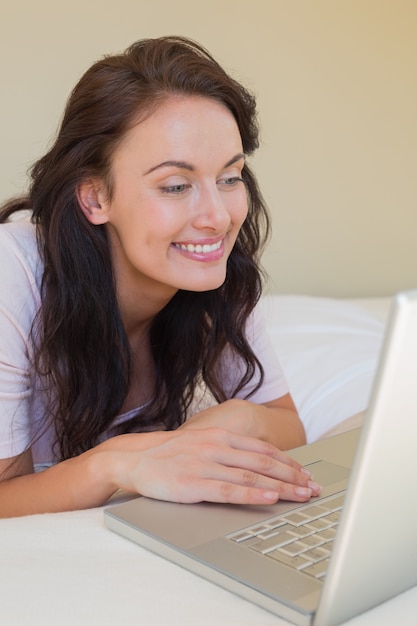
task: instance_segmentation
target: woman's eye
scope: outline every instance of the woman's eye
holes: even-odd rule
[[[182,184],[176,184],[178,185],[165,186],[161,188],[162,192],[168,194],[180,194],[184,192],[189,186],[190,185]]]
[[[222,179],[219,181],[221,184],[225,184],[227,186],[233,186],[239,183],[239,182],[243,182],[243,180],[241,177],[235,176],[237,177],[227,177],[229,178]]]

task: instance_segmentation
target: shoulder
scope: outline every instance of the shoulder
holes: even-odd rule
[[[0,224],[0,237],[3,244],[11,249],[16,249],[25,252],[35,250],[37,250],[36,235],[36,226],[31,222],[26,219],[11,221]]]
[[[17,271],[19,266],[34,275],[41,269],[40,257],[38,250],[35,225],[28,221],[17,221],[0,224],[0,267],[7,271],[15,267]],[[1,274],[5,274],[4,270]]]
[[[26,221],[20,221],[0,224],[0,308],[4,311],[12,312],[20,316],[25,310],[30,315],[34,312],[27,309],[39,306],[40,283],[43,265],[38,251],[35,226],[31,223]]]

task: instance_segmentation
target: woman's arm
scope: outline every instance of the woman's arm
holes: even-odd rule
[[[290,394],[286,394],[280,398],[264,404],[256,404],[242,399],[233,399],[205,410],[189,418],[181,428],[207,428],[211,426],[218,426],[240,434],[257,438],[270,443],[282,450],[286,450],[297,447],[306,443],[305,431]]]
[[[21,473],[32,469],[29,451],[19,458],[0,461],[0,518],[38,513],[63,511],[101,506],[119,489],[159,499],[187,503],[205,501],[244,504],[272,504],[280,498],[303,502],[318,494],[321,487],[313,482],[311,474],[275,446],[254,437],[247,437],[217,427],[201,429],[179,429],[175,431],[124,435],[112,438],[79,456],[59,463],[39,473]]]
[[[283,450],[287,450],[306,444],[306,437],[303,424],[300,419],[296,408],[290,394],[286,395],[278,399],[259,406],[267,408],[266,412],[262,411],[262,417],[264,421],[265,436],[261,438],[272,443]]]
[[[94,474],[91,470],[92,456],[88,453],[56,465],[39,473],[34,473],[31,452],[29,450],[18,457],[0,460],[0,518],[50,512],[55,512],[92,507],[100,505],[116,491],[99,478],[95,479]]]

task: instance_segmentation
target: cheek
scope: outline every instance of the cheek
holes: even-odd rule
[[[114,225],[123,233],[123,237],[130,241],[141,241],[143,245],[154,245],[159,242],[172,238],[173,234],[177,231],[180,220],[179,211],[174,211],[167,203],[162,203],[148,195],[143,195],[124,205],[113,221]]]
[[[233,221],[239,228],[244,222],[247,216],[248,212],[248,198],[245,190],[243,190],[239,198],[236,198],[232,208]]]

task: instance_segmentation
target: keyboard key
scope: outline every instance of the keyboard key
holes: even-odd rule
[[[328,556],[327,552],[319,547],[317,547],[303,553],[303,558],[315,563],[320,561],[324,559]]]
[[[328,515],[329,511],[330,510],[320,505],[311,505],[300,511],[301,514],[309,518],[310,519],[314,519],[319,518],[323,516]]]
[[[308,561],[298,556],[290,556],[286,554],[281,550],[276,550],[268,553],[268,557],[270,557],[280,562],[281,563],[289,566],[296,569],[301,570],[306,567],[312,565]]]
[[[270,529],[257,535],[257,538],[259,538],[263,540],[265,540],[275,536],[278,534],[278,530],[276,529]]]
[[[314,530],[316,529],[311,528],[307,525],[301,525],[303,526],[293,527],[290,532],[293,534],[297,537],[301,538],[312,534],[317,531]]]
[[[331,500],[323,502],[321,500],[320,502],[320,507],[326,510],[328,512],[326,513],[334,512],[332,511],[337,510],[337,506],[336,508],[336,510],[333,503],[334,501],[335,500]]]
[[[306,523],[310,518],[308,515],[309,514],[305,515],[301,512],[295,512],[290,514],[286,514],[283,519],[288,523],[295,526],[299,526]]]
[[[305,567],[302,571],[316,578],[320,579],[324,577],[327,571],[328,565],[328,559],[327,559],[317,563],[316,563],[307,567]]]
[[[253,535],[257,535],[265,532],[270,530],[270,526],[265,524],[262,525],[254,526],[249,529],[250,531]]]
[[[325,519],[333,524],[338,524],[340,520],[341,513],[340,509],[339,511],[335,511],[330,514]]]
[[[301,538],[300,537],[300,542],[308,548],[314,548],[319,546],[325,543],[325,540],[317,536],[317,534],[315,535],[311,535]]]
[[[333,545],[333,541],[320,545],[320,550],[324,552],[324,554],[325,552],[327,557],[331,557],[330,556],[332,552]]]
[[[287,532],[283,532],[276,535],[276,536],[266,540],[257,542],[252,545],[251,548],[261,553],[265,554],[271,551],[289,543],[295,541],[295,536]]]
[[[294,542],[287,544],[280,548],[280,551],[288,555],[293,556],[297,556],[306,551],[311,547],[307,546],[304,542],[300,541],[294,541]]]
[[[245,541],[253,537],[252,533],[245,531],[229,536],[229,538],[238,543]]]
[[[319,531],[316,535],[318,537],[326,541],[329,541],[334,539],[337,531],[335,527],[330,527],[330,528]]]
[[[286,523],[281,516],[277,518],[272,518],[268,520],[268,526],[272,529],[278,528],[286,524]]]
[[[326,518],[318,518],[320,519],[313,520],[308,522],[308,527],[312,528],[317,531],[320,531],[328,528],[332,526],[332,522],[330,522],[326,521]]]

